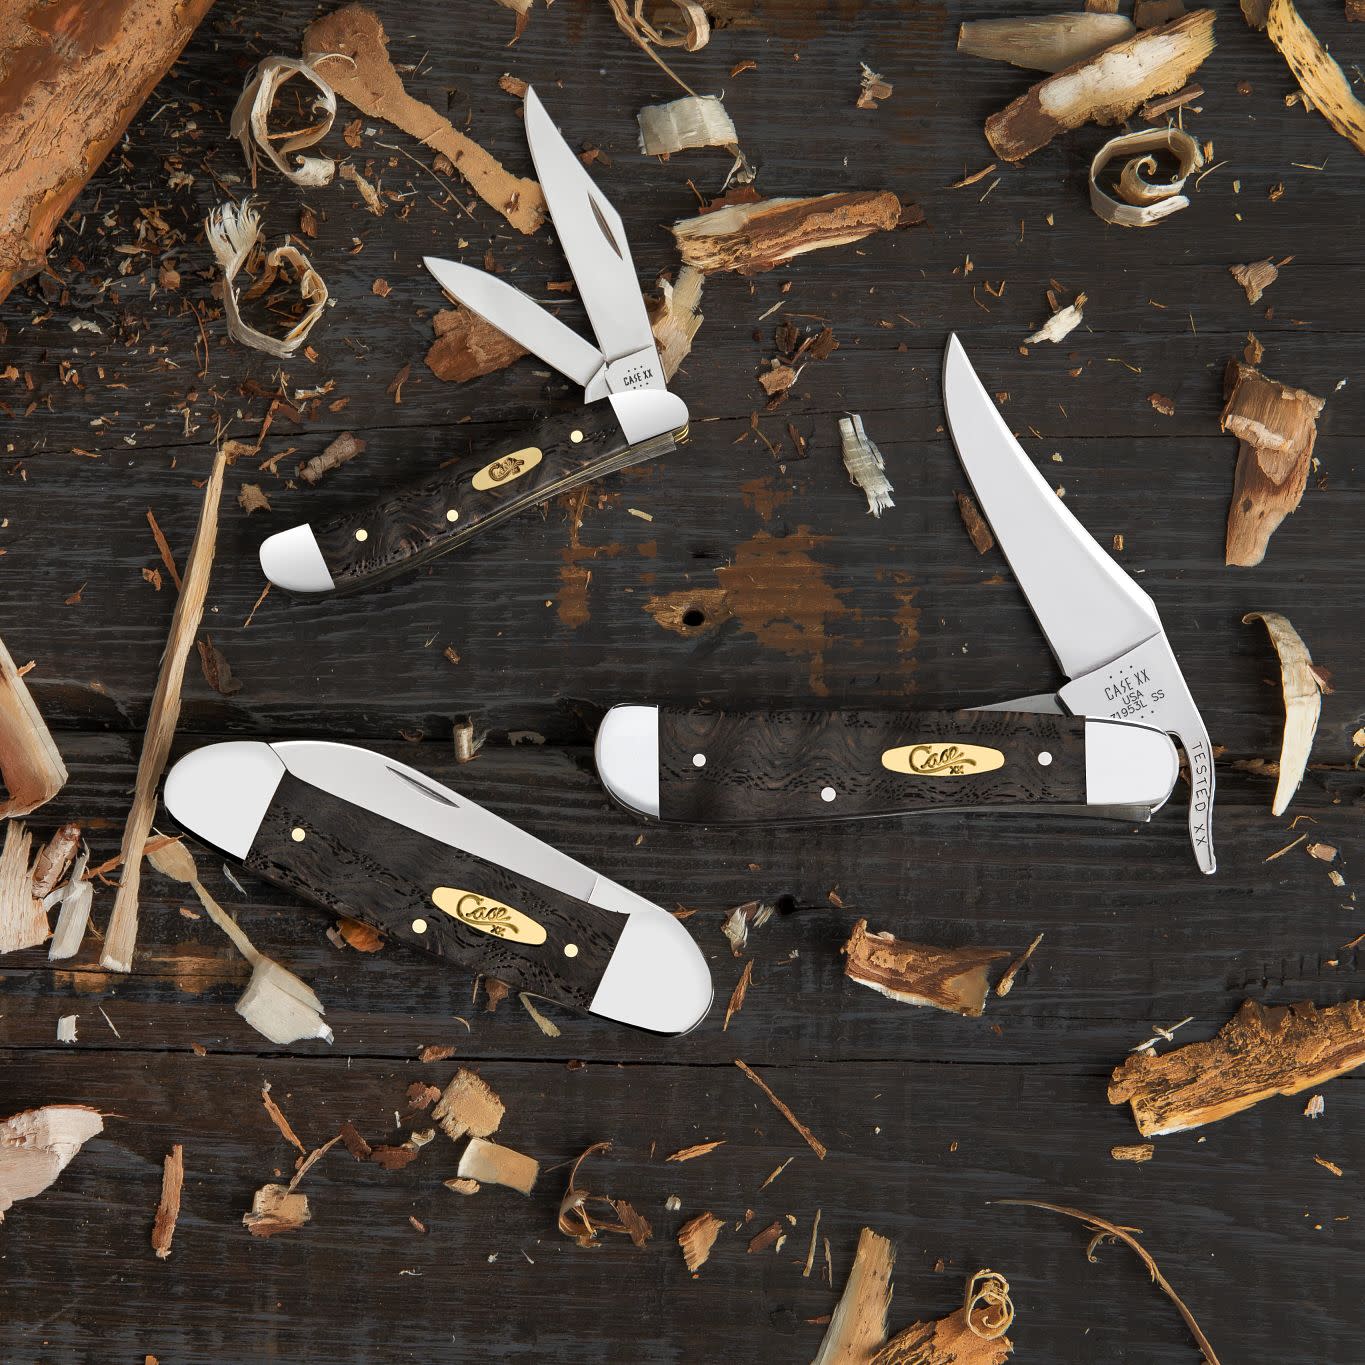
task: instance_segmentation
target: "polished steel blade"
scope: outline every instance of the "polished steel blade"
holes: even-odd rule
[[[442,290],[560,372],[586,389],[605,364],[604,354],[520,290],[485,271],[440,258],[424,257],[424,265],[442,287]]]
[[[1065,674],[1073,678],[1094,671],[1162,630],[1152,599],[1105,553],[1049,486],[1016,441],[972,367],[961,345],[955,336],[949,338],[944,364],[943,392],[950,433],[981,508]]]
[[[631,388],[666,387],[622,221],[561,135],[532,88],[527,90],[524,106],[525,122],[529,146],[556,231],[608,366],[608,386],[613,393]]]

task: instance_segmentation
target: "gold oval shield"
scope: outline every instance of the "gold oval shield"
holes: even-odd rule
[[[436,887],[432,893],[432,900],[438,908],[460,922],[497,938],[531,944],[541,944],[547,939],[546,930],[538,923],[522,912],[508,905],[472,892],[448,887]]]
[[[881,755],[882,766],[894,772],[927,777],[947,777],[973,775],[998,769],[1005,764],[1005,754],[994,748],[970,744],[958,744],[935,741],[889,749]]]
[[[473,488],[480,491],[490,491],[516,479],[540,463],[543,457],[542,449],[535,447],[527,447],[500,457],[477,472],[472,481]]]

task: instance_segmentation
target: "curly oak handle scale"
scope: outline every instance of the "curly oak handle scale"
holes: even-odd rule
[[[335,913],[360,920],[393,939],[579,1009],[588,1010],[628,917],[588,904],[341,800],[286,773],[279,785],[244,863],[247,868]]]
[[[1042,804],[1083,804],[1086,799],[1084,717],[996,711],[779,711],[748,714],[659,708],[660,819],[667,821],[713,824],[794,823],[885,816],[915,811]]]
[[[334,582],[334,592],[343,593],[372,585],[452,550],[526,508],[631,465],[672,451],[686,433],[668,433],[631,445],[622,432],[609,403],[601,401],[568,414],[555,415],[536,426],[501,441],[481,459],[467,461],[372,502],[350,514],[313,528],[320,552]]]

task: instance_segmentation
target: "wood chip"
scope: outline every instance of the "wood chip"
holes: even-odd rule
[[[268,511],[272,510],[269,499],[259,484],[247,482],[240,487],[237,500],[239,505],[248,515],[261,510]]]
[[[640,153],[647,156],[666,156],[686,149],[735,146],[738,140],[736,129],[718,96],[689,95],[668,103],[644,107],[637,115]]]
[[[1155,1149],[1152,1143],[1140,1143],[1138,1144],[1120,1144],[1112,1147],[1110,1153],[1112,1159],[1119,1162],[1141,1163],[1149,1161],[1154,1154]]]
[[[1143,104],[1139,110],[1139,117],[1148,122],[1157,122],[1171,112],[1200,98],[1205,94],[1204,87],[1196,83],[1191,83],[1174,93],[1151,100]]]
[[[340,942],[356,951],[370,953],[379,952],[385,945],[385,939],[383,934],[371,925],[346,917],[340,917],[336,924],[336,935]]]
[[[268,56],[261,61],[247,79],[230,119],[230,132],[241,144],[251,178],[252,189],[256,188],[258,167],[262,157],[295,185],[318,188],[331,182],[336,169],[334,160],[324,155],[304,156],[301,151],[318,143],[330,131],[337,111],[336,96],[328,84],[317,75],[309,62],[278,56]],[[278,134],[270,130],[270,115],[282,86],[300,75],[315,88],[310,110],[315,120],[303,128]]]
[[[93,901],[94,885],[92,880],[87,879],[88,852],[82,852],[73,865],[66,885],[60,894],[60,909],[49,947],[49,961],[65,960],[75,955],[81,947],[88,924]]]
[[[958,490],[955,495],[959,512],[964,526],[971,541],[979,554],[985,555],[995,544],[989,525],[970,494]]]
[[[1204,165],[1203,155],[1197,141],[1181,129],[1171,127],[1157,130],[1146,130],[1117,137],[1105,143],[1093,157],[1089,171],[1089,193],[1092,210],[1105,222],[1129,228],[1152,227],[1189,206],[1189,200],[1181,192],[1188,177]],[[1154,152],[1165,151],[1175,158],[1178,164],[1177,174],[1172,178],[1155,182],[1148,178],[1158,170]],[[1109,165],[1120,157],[1127,158],[1119,176],[1117,199],[1105,189],[1100,177]]]
[[[599,1234],[605,1232],[628,1235],[637,1249],[642,1249],[652,1235],[652,1226],[626,1200],[592,1193],[580,1179],[580,1169],[588,1157],[608,1152],[611,1146],[610,1142],[597,1142],[585,1149],[574,1162],[559,1210],[558,1229],[581,1247],[599,1246]],[[597,1208],[609,1211],[611,1218],[598,1217]]]
[[[670,380],[690,353],[695,336],[703,320],[699,307],[705,274],[694,267],[682,265],[673,281],[662,279],[659,285],[660,293],[647,299],[651,328],[659,354],[664,377]]]
[[[1115,44],[1131,38],[1137,30],[1128,18],[1114,14],[1076,13],[1014,18],[976,20],[963,23],[959,28],[957,51],[966,55],[1008,63],[1021,68],[1054,73],[1090,59]]]
[[[183,1182],[183,1144],[175,1143],[164,1159],[161,1193],[151,1233],[151,1244],[158,1259],[169,1258],[180,1210]]]
[[[786,1229],[781,1220],[775,1220],[749,1240],[747,1247],[747,1254],[757,1254],[772,1248],[779,1249],[786,1236]]]
[[[989,964],[1010,956],[1008,951],[970,946],[945,948],[900,940],[886,932],[868,932],[866,919],[859,919],[841,951],[846,955],[845,976],[901,1003],[935,1008],[969,1017],[979,1017],[983,1013],[989,982]]]
[[[1260,300],[1264,292],[1278,277],[1279,269],[1271,259],[1267,258],[1248,264],[1237,264],[1229,267],[1229,272],[1244,289],[1249,303],[1254,305]]]
[[[849,1276],[812,1365],[868,1365],[885,1340],[892,1289],[891,1279],[896,1250],[890,1241],[867,1228],[862,1228]]]
[[[437,312],[432,321],[436,339],[426,353],[425,362],[430,371],[440,380],[463,383],[509,366],[528,353],[522,347],[491,324],[462,306]]]
[[[77,1029],[78,1015],[72,1014],[59,1017],[57,1022],[56,1039],[59,1043],[70,1044],[77,1042]]]
[[[316,486],[326,474],[355,458],[366,449],[367,441],[348,431],[341,433],[330,442],[320,454],[302,462],[298,468],[298,477],[309,486]]]
[[[1058,343],[1070,334],[1083,320],[1083,308],[1088,296],[1081,292],[1072,303],[1054,312],[1045,324],[1036,331],[1025,338],[1025,344],[1033,344],[1045,341],[1054,343]]]
[[[39,1194],[52,1184],[89,1139],[103,1131],[102,1117],[98,1110],[85,1105],[50,1105],[17,1113],[0,1122],[0,1223],[13,1204]]]
[[[838,419],[843,461],[851,483],[862,491],[867,500],[869,512],[875,519],[895,504],[891,496],[894,489],[885,472],[884,457],[877,446],[866,433],[861,416],[854,414]]]
[[[723,1023],[723,1031],[727,1031],[730,1020],[743,1006],[753,975],[753,959],[747,959],[728,1003]]]
[[[917,208],[905,209],[892,191],[839,192],[811,198],[754,199],[730,203],[692,218],[676,221],[672,229],[684,263],[706,273],[730,270],[747,275],[769,270],[805,252],[860,241],[874,232],[895,229],[907,220],[916,222]]]
[[[1012,962],[1000,979],[995,988],[996,996],[1003,998],[1009,994],[1019,973],[1028,963],[1043,940],[1044,934],[1040,932],[1030,943],[1023,953]]]
[[[47,941],[50,931],[48,916],[42,901],[34,897],[30,859],[32,833],[17,819],[6,823],[3,848],[0,852],[0,954],[35,947]]]
[[[185,568],[183,589],[178,597],[149,712],[135,783],[133,801],[124,828],[121,849],[123,869],[101,956],[101,966],[108,971],[129,972],[137,935],[141,858],[156,810],[158,788],[178,721],[185,666],[199,629],[208,588],[216,543],[218,514],[226,460],[219,449],[203,489],[200,516]]]
[[[683,1224],[677,1234],[677,1241],[682,1250],[687,1270],[694,1275],[708,1259],[725,1221],[709,1211],[697,1215]]]
[[[686,1147],[672,1153],[665,1159],[670,1162],[682,1162],[689,1161],[708,1154],[725,1144],[725,1139],[702,1142]]]
[[[1239,448],[1228,520],[1225,557],[1227,565],[1253,566],[1263,561],[1270,537],[1287,516],[1297,509],[1307,485],[1317,433],[1316,422],[1326,401],[1266,376],[1251,366],[1236,360],[1229,362],[1224,383],[1225,403],[1220,419],[1220,428],[1238,438]]]
[[[1019,161],[1051,142],[1059,134],[1093,121],[1102,125],[1119,123],[1149,99],[1183,87],[1213,49],[1214,10],[1204,8],[1162,27],[1146,30],[1040,82],[986,122],[986,136],[995,154],[1007,161]]]
[[[1271,612],[1252,612],[1243,617],[1244,625],[1259,619],[1265,625],[1279,658],[1285,717],[1276,788],[1272,804],[1272,814],[1278,816],[1285,812],[1301,782],[1307,766],[1320,717],[1322,686],[1306,644],[1285,616]]]
[[[59,792],[67,780],[68,774],[56,745],[4,641],[0,638],[0,784],[5,792],[5,799],[0,800],[0,819],[27,815],[44,804]]]
[[[814,1135],[777,1096],[756,1072],[740,1059],[735,1059],[735,1064],[769,1099],[774,1106],[807,1143],[821,1161],[827,1156],[827,1148]]]
[[[459,1178],[477,1180],[481,1185],[496,1184],[516,1190],[524,1195],[530,1195],[539,1173],[539,1163],[534,1159],[510,1148],[473,1136],[462,1153],[458,1168]]]
[[[447,1085],[432,1111],[432,1116],[451,1140],[458,1140],[468,1135],[486,1138],[498,1129],[505,1114],[503,1102],[476,1072],[462,1067]]]
[[[1266,28],[1271,41],[1281,53],[1311,106],[1360,152],[1365,153],[1365,106],[1354,94],[1347,76],[1305,22],[1291,0],[1270,0]]]
[[[243,1215],[243,1223],[254,1237],[267,1238],[283,1232],[295,1231],[311,1220],[307,1196],[301,1193],[291,1192],[287,1186],[269,1183],[254,1192],[251,1210]]]
[[[877,109],[881,102],[890,98],[894,92],[894,86],[865,62],[860,62],[860,88],[856,103],[857,108],[867,110]]]
[[[1265,1006],[1249,999],[1214,1038],[1159,1054],[1135,1053],[1113,1072],[1108,1093],[1110,1104],[1129,1104],[1140,1132],[1148,1137],[1186,1131],[1242,1111],[1271,1096],[1295,1094],[1316,1087],[1365,1063],[1365,1001],[1352,1000],[1320,1009],[1307,1002],[1286,1006]]]
[[[350,4],[314,21],[304,33],[304,54],[334,90],[363,113],[393,123],[426,147],[445,156],[480,198],[523,234],[534,233],[545,219],[546,205],[538,182],[513,175],[479,145],[425,103],[409,95],[389,56],[387,36],[378,17],[360,4]]]
[[[283,1112],[271,1096],[269,1082],[264,1082],[261,1092],[262,1102],[269,1117],[283,1137],[302,1154],[306,1154],[306,1149],[292,1128]]]

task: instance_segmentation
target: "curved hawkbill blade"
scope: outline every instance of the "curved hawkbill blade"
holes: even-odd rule
[[[1065,674],[1072,680],[1057,695],[1073,713],[1138,722],[1164,729],[1177,737],[1187,754],[1191,792],[1189,828],[1196,859],[1204,873],[1215,871],[1211,826],[1214,797],[1214,773],[1210,738],[1172,652],[1153,601],[1095,541],[1043,479],[1012,434],[976,374],[955,335],[945,352],[943,388],[949,431],[980,506]]]

